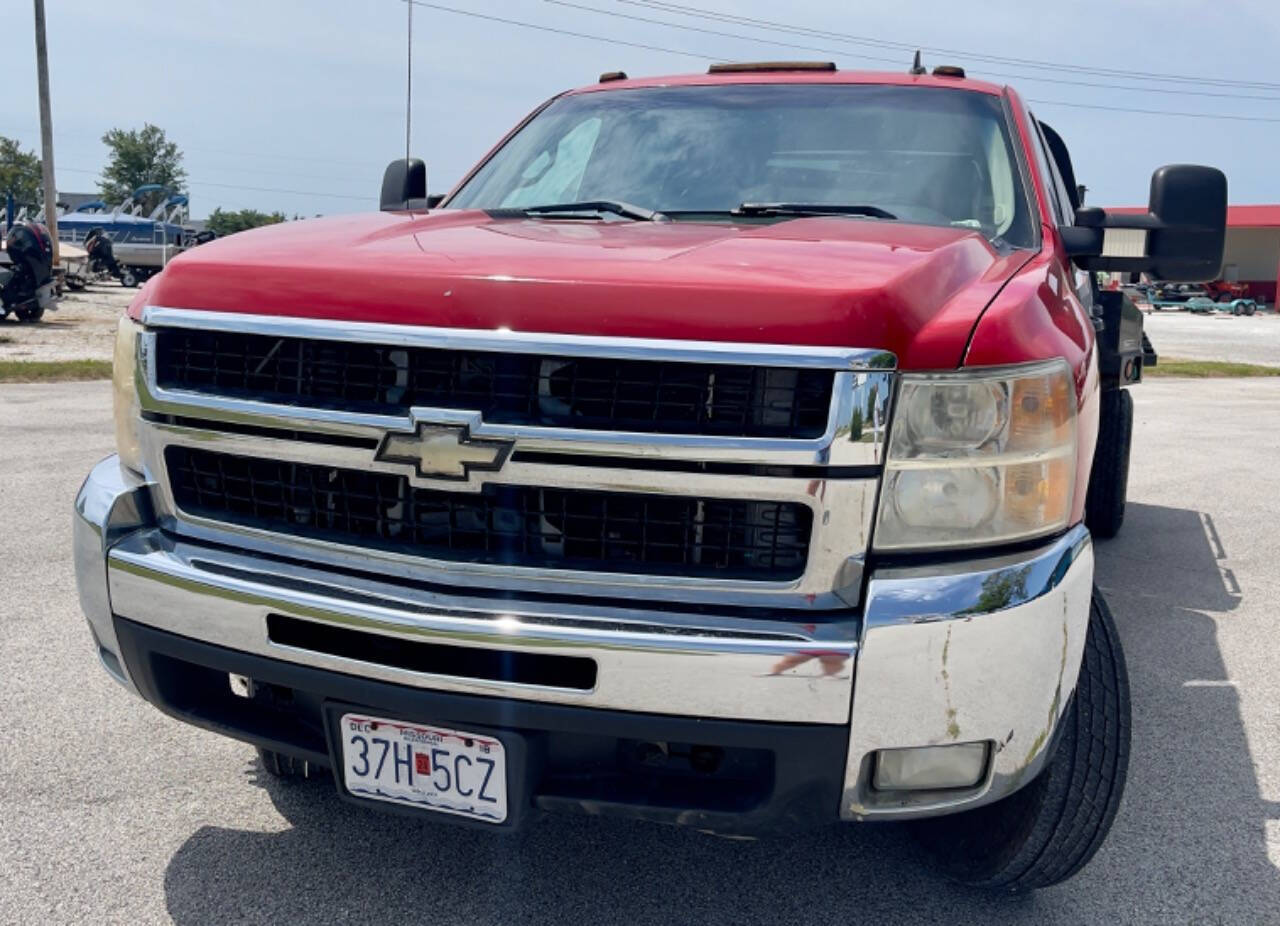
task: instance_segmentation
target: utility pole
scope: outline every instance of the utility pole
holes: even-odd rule
[[[55,267],[59,261],[59,246],[57,230],[57,201],[55,184],[52,125],[48,68],[44,0],[34,0],[36,50],[37,54],[38,86],[41,130],[45,223],[49,230],[52,247],[52,257]]]

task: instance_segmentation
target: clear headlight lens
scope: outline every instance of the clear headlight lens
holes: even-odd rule
[[[904,374],[890,439],[875,539],[877,549],[960,547],[1020,540],[1064,528],[1070,516],[1075,479],[1077,402],[1069,367],[1061,361],[943,374]]]
[[[127,316],[121,317],[116,336],[113,360],[113,410],[117,450],[122,464],[138,472],[143,470],[142,454],[138,434],[140,411],[135,381],[138,359],[138,340],[143,327]]]

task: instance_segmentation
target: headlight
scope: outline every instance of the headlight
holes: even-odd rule
[[[1075,480],[1077,403],[1070,370],[1064,360],[1043,363],[941,374],[904,374],[890,438],[874,544],[877,549],[960,547],[1021,540],[1065,528],[1070,517]]]
[[[138,339],[143,327],[126,315],[120,319],[115,342],[113,362],[113,410],[117,450],[122,464],[138,472],[143,470],[142,453],[138,436],[140,413],[135,381],[138,353]]]

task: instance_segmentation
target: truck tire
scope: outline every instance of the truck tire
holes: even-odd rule
[[[276,779],[298,781],[311,780],[321,777],[324,773],[323,769],[306,760],[258,747],[257,751],[263,770]]]
[[[1133,423],[1133,404],[1131,395],[1124,389],[1107,389],[1102,392],[1098,436],[1086,500],[1085,523],[1095,537],[1106,539],[1116,536],[1124,520]]]
[[[24,322],[38,322],[43,316],[45,311],[44,307],[33,303],[16,309],[15,314],[19,321]]]
[[[1062,718],[1052,759],[1034,780],[1007,798],[974,810],[915,823],[916,836],[949,876],[966,884],[1015,892],[1052,886],[1071,877],[1087,864],[1104,840],[1114,820],[1126,782],[1131,732],[1131,704],[1126,666],[1114,619],[1096,587],[1093,592],[1089,625],[1077,687]]]

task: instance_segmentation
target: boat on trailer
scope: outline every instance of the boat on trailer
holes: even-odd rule
[[[115,260],[119,265],[121,282],[128,286],[138,285],[162,269],[175,256],[193,243],[191,233],[182,226],[187,219],[188,198],[156,183],[139,187],[122,203],[109,211],[106,203],[100,200],[83,204],[74,211],[61,214],[57,219],[58,241],[83,246],[94,230],[98,229],[111,243]],[[141,215],[143,197],[157,192],[166,194],[149,215]]]

